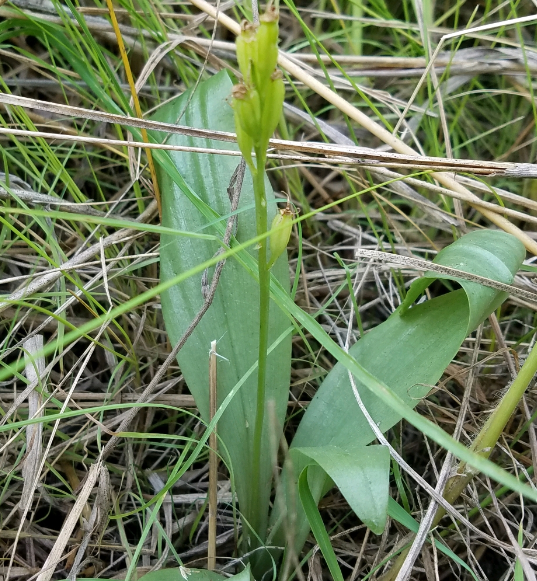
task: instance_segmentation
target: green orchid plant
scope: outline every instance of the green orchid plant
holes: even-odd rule
[[[161,109],[158,120],[172,120],[184,111],[183,122],[189,126],[236,133],[238,147],[249,169],[241,191],[237,231],[224,256],[228,256],[212,305],[178,355],[179,365],[204,421],[209,425],[207,349],[219,337],[218,349],[224,359],[218,363],[218,431],[222,452],[237,494],[242,526],[241,554],[247,556],[256,580],[270,574],[286,580],[309,534],[312,530],[335,580],[343,578],[316,504],[335,483],[358,517],[375,533],[382,533],[389,515],[411,529],[419,525],[390,497],[390,454],[387,446],[375,445],[370,420],[384,433],[403,418],[462,459],[515,489],[521,488],[506,473],[460,444],[412,410],[439,379],[467,336],[508,297],[504,292],[454,278],[463,288],[414,306],[413,302],[437,275],[432,271],[414,283],[402,305],[382,324],[370,331],[346,352],[333,341],[314,317],[298,307],[289,291],[289,266],[286,250],[294,218],[289,203],[279,211],[265,169],[270,139],[281,118],[285,86],[277,68],[278,14],[271,6],[257,24],[244,23],[236,45],[242,81],[234,85],[225,71],[199,84],[194,93],[186,93]],[[173,154],[156,152],[163,195],[163,225],[171,229],[190,231],[208,229],[221,240],[231,207],[226,189],[237,166],[236,157],[190,153]],[[280,470],[276,469],[277,448],[282,438],[289,393],[291,361],[291,337],[295,327],[309,335],[337,361],[303,415]],[[435,262],[510,284],[525,255],[519,240],[502,232],[485,230],[467,234],[435,257]],[[172,235],[161,236],[161,278],[166,282],[181,272],[195,271],[221,248],[216,241],[191,241]],[[171,343],[177,342],[204,302],[195,275],[162,293],[162,308]],[[168,141],[175,145],[200,145],[189,136],[173,135]],[[237,145],[205,140],[205,147],[237,149]],[[370,415],[368,419],[360,409],[357,397]],[[274,474],[279,475],[275,493]],[[439,542],[439,550],[450,551]]]

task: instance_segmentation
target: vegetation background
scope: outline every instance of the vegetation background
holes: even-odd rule
[[[113,4],[113,18],[105,2],[0,1],[0,229],[1,337],[0,573],[6,578],[124,578],[167,566],[206,567],[208,452],[205,446],[155,510],[154,501],[204,431],[171,350],[162,317],[158,292],[160,220],[147,153],[128,145],[128,126],[110,114],[137,116],[129,75],[131,70],[143,115],[148,120],[163,103],[222,71],[237,72],[233,35],[189,2],[126,0]],[[311,76],[424,155],[439,158],[425,168],[391,157],[389,169],[353,166],[321,157],[307,161],[271,157],[268,172],[277,197],[289,197],[306,219],[296,224],[288,251],[295,301],[343,345],[350,326],[352,341],[385,320],[400,303],[417,270],[356,262],[356,249],[377,249],[429,259],[466,231],[492,225],[479,208],[507,218],[536,242],[537,192],[534,179],[501,173],[535,161],[537,111],[534,96],[537,59],[535,3],[527,1],[441,2],[320,0],[311,4],[289,0],[280,5],[280,48]],[[512,295],[493,319],[468,338],[437,388],[417,409],[449,433],[459,428],[462,443],[469,445],[534,343],[536,303]],[[430,545],[424,545],[411,573],[414,579],[522,579],[521,557],[537,563],[534,504],[485,478],[477,477],[456,506],[475,528],[447,523],[442,534],[453,552],[469,565],[473,575]],[[389,155],[393,150],[342,111],[291,75],[286,76],[286,104],[278,132],[281,139],[364,146]],[[321,503],[321,513],[346,580],[364,579],[397,550],[407,530],[391,521],[381,536],[371,535],[335,489]],[[320,343],[306,333],[293,336],[293,360],[286,433],[291,439],[303,409],[335,362]],[[493,461],[531,484],[537,457],[537,440],[532,422],[537,408],[533,384],[501,437]],[[435,485],[446,451],[403,421],[386,434],[391,444],[425,482]],[[238,530],[228,469],[220,464],[216,567],[226,573],[235,573]],[[393,497],[419,522],[431,499],[394,461],[390,485]],[[487,206],[472,205],[425,175],[434,168],[450,168]],[[329,576],[312,537],[296,576],[318,580]],[[237,22],[250,15],[251,7],[230,1],[218,7]],[[514,285],[531,290],[535,273],[530,254]],[[40,350],[42,340],[48,352],[35,368],[27,356]],[[118,23],[130,67],[124,61],[113,20]],[[403,174],[413,174],[407,181],[377,186]],[[36,425],[28,422],[28,411],[47,418]],[[31,389],[36,370],[42,376],[38,390]],[[446,288],[435,282],[430,295],[441,294]],[[106,470],[95,460],[106,449]],[[467,160],[467,165],[451,166],[451,158]],[[8,101],[7,93],[29,100]],[[54,110],[56,104],[82,108]]]

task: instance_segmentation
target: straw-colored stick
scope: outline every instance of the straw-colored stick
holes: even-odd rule
[[[208,570],[215,570],[216,566],[216,540],[217,492],[218,470],[217,441],[216,426],[209,438],[209,501],[208,505],[209,509],[208,516],[209,520],[208,525]],[[212,341],[211,346],[209,362],[209,388],[210,392],[209,396],[210,418],[211,422],[216,413],[217,403],[217,366],[216,341]]]

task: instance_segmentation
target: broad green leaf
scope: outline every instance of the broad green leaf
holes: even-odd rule
[[[316,447],[292,448],[293,452],[302,454],[317,463],[337,486],[351,507],[362,521],[375,533],[380,534],[384,529],[386,521],[389,492],[389,475],[390,457],[388,449],[384,446],[350,446],[346,449],[332,446]]]
[[[223,270],[213,303],[178,356],[179,365],[204,420],[209,420],[208,357],[211,341],[218,340],[218,404],[222,401],[258,358],[259,317],[258,312],[259,288],[255,279],[234,258],[228,260]],[[171,152],[170,157],[176,169],[195,196],[187,196],[167,170],[161,166],[159,170],[163,209],[163,226],[174,229],[220,235],[230,211],[230,200],[227,190],[240,158],[223,155]],[[248,521],[255,510],[263,512],[260,521],[266,524],[272,476],[270,445],[271,416],[267,413],[264,429],[261,482],[266,483],[263,501],[254,507],[250,500],[251,443],[254,426],[256,399],[256,374],[247,380],[220,420],[217,430],[229,452],[241,511]],[[233,112],[228,101],[233,86],[226,72],[200,83],[193,94],[189,92],[170,102],[159,110],[156,119],[188,126],[234,132]],[[162,306],[165,323],[172,345],[178,341],[203,305],[202,278],[200,273],[162,293]],[[213,257],[220,246],[215,241],[183,239],[163,234],[161,238],[161,280],[165,282]],[[283,426],[285,416],[290,377],[291,339],[289,334],[269,356],[267,375],[270,382],[267,391],[275,406],[276,425]],[[246,171],[240,200],[236,238],[240,242],[248,241],[256,235],[253,188],[250,173]],[[269,345],[291,324],[273,301],[271,305]],[[236,149],[234,144],[172,135],[167,142],[176,145]],[[285,290],[289,288],[288,263],[284,252],[271,271]],[[272,191],[267,181],[270,220],[277,211]],[[241,252],[256,257],[256,249]],[[204,206],[212,209],[212,216],[201,210]],[[162,139],[162,134],[154,133],[155,137]],[[276,433],[274,441],[278,442],[280,436]]]
[[[504,300],[505,294],[475,283],[464,281],[464,288],[408,308],[410,304],[430,281],[418,279],[409,291],[410,297],[405,305],[396,310],[385,322],[369,332],[351,348],[349,353],[366,372],[385,385],[412,409],[431,390],[459,349],[465,337]],[[338,362],[328,375],[308,407],[291,446],[299,449],[332,446],[345,450],[368,445],[374,438],[374,434],[356,402],[348,376],[347,366]],[[435,262],[446,260],[448,265],[509,284],[524,257],[524,248],[516,238],[499,231],[478,231],[463,237],[438,255]],[[402,415],[380,398],[356,376],[356,383],[364,405],[383,433],[400,420]],[[295,546],[300,549],[308,533],[308,524],[301,510],[289,492],[293,486],[284,473],[280,492],[288,497],[284,503],[276,503],[271,523],[280,523],[284,517],[279,511],[278,506],[286,506],[286,511],[297,510]],[[318,500],[326,490],[327,476],[318,472],[318,482],[309,482],[312,493]],[[300,474],[307,460],[295,459],[294,474]],[[280,532],[272,538],[275,545],[281,542]]]
[[[235,575],[228,577],[212,571],[200,569],[191,569],[183,567],[177,568],[163,569],[151,572],[141,577],[139,581],[219,581],[223,580],[246,581],[251,581],[250,567],[248,565],[243,571]]]
[[[446,266],[508,284],[513,282],[514,276],[525,256],[525,252],[521,244],[513,237],[500,231],[482,230],[469,233],[444,249],[435,258],[434,262]],[[413,284],[406,297],[402,307],[403,311],[436,279],[448,279],[456,281],[465,290],[469,300],[469,308],[468,333],[474,329],[507,298],[507,293],[497,291],[491,288],[462,279],[457,278],[432,271],[428,271]]]

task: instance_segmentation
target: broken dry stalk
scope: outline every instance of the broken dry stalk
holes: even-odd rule
[[[217,437],[216,426],[209,436],[209,500],[208,505],[209,509],[208,514],[208,561],[207,568],[214,571],[216,567],[216,524],[217,502],[218,463],[217,448]],[[216,341],[212,341],[209,358],[209,386],[210,394],[209,398],[210,418],[211,422],[216,414],[217,404],[217,364]]]

